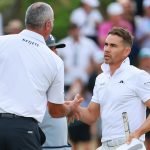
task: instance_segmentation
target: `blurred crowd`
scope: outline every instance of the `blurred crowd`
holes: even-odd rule
[[[101,12],[101,0],[81,0],[81,3],[79,7],[74,9],[70,15],[70,21],[68,31],[68,35],[59,41],[67,46],[61,49],[57,49],[57,54],[63,59],[65,67],[65,93],[66,99],[72,99],[78,92],[86,99],[81,105],[86,107],[90,101],[92,94],[96,76],[102,71],[100,67],[103,62],[103,48],[105,39],[110,29],[115,26],[125,28],[129,30],[134,36],[134,41],[132,51],[130,57],[131,64],[145,70],[150,73],[150,0],[117,0],[112,2],[108,5],[106,9],[105,14]],[[70,141],[74,149],[74,150],[78,150],[78,143],[84,143],[83,146],[85,150],[91,150],[91,145],[89,144],[93,138],[99,139],[98,145],[100,145],[100,141],[101,135],[97,135],[97,130],[101,130],[99,127],[100,121],[96,124],[91,127],[79,121],[75,121],[74,123],[69,124],[68,128]],[[12,34],[19,33],[23,28],[23,23],[18,19],[14,19],[9,21],[7,25],[3,28],[3,18],[0,14],[0,34]],[[147,136],[147,141],[149,140],[150,136]]]

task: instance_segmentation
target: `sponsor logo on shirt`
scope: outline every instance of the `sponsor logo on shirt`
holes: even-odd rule
[[[120,83],[124,83],[124,81],[122,80],[120,81],[118,82]]]
[[[29,45],[33,45],[39,47],[39,44],[35,42],[28,40],[24,38],[23,37],[22,41],[28,43]]]
[[[150,80],[149,82],[145,82],[144,85],[150,84]]]

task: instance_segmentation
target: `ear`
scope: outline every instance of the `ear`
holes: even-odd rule
[[[128,57],[129,53],[130,55],[131,49],[130,47],[126,47],[124,51],[124,56],[125,58]]]
[[[50,31],[50,30],[52,27],[51,21],[47,21],[45,24],[45,29],[46,31]]]

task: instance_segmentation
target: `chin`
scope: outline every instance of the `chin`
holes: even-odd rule
[[[108,63],[110,62],[105,60],[104,63],[106,64],[110,64]]]

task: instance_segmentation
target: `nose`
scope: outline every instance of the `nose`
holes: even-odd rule
[[[109,46],[104,46],[104,52],[108,53],[109,51],[110,53],[110,49]]]

